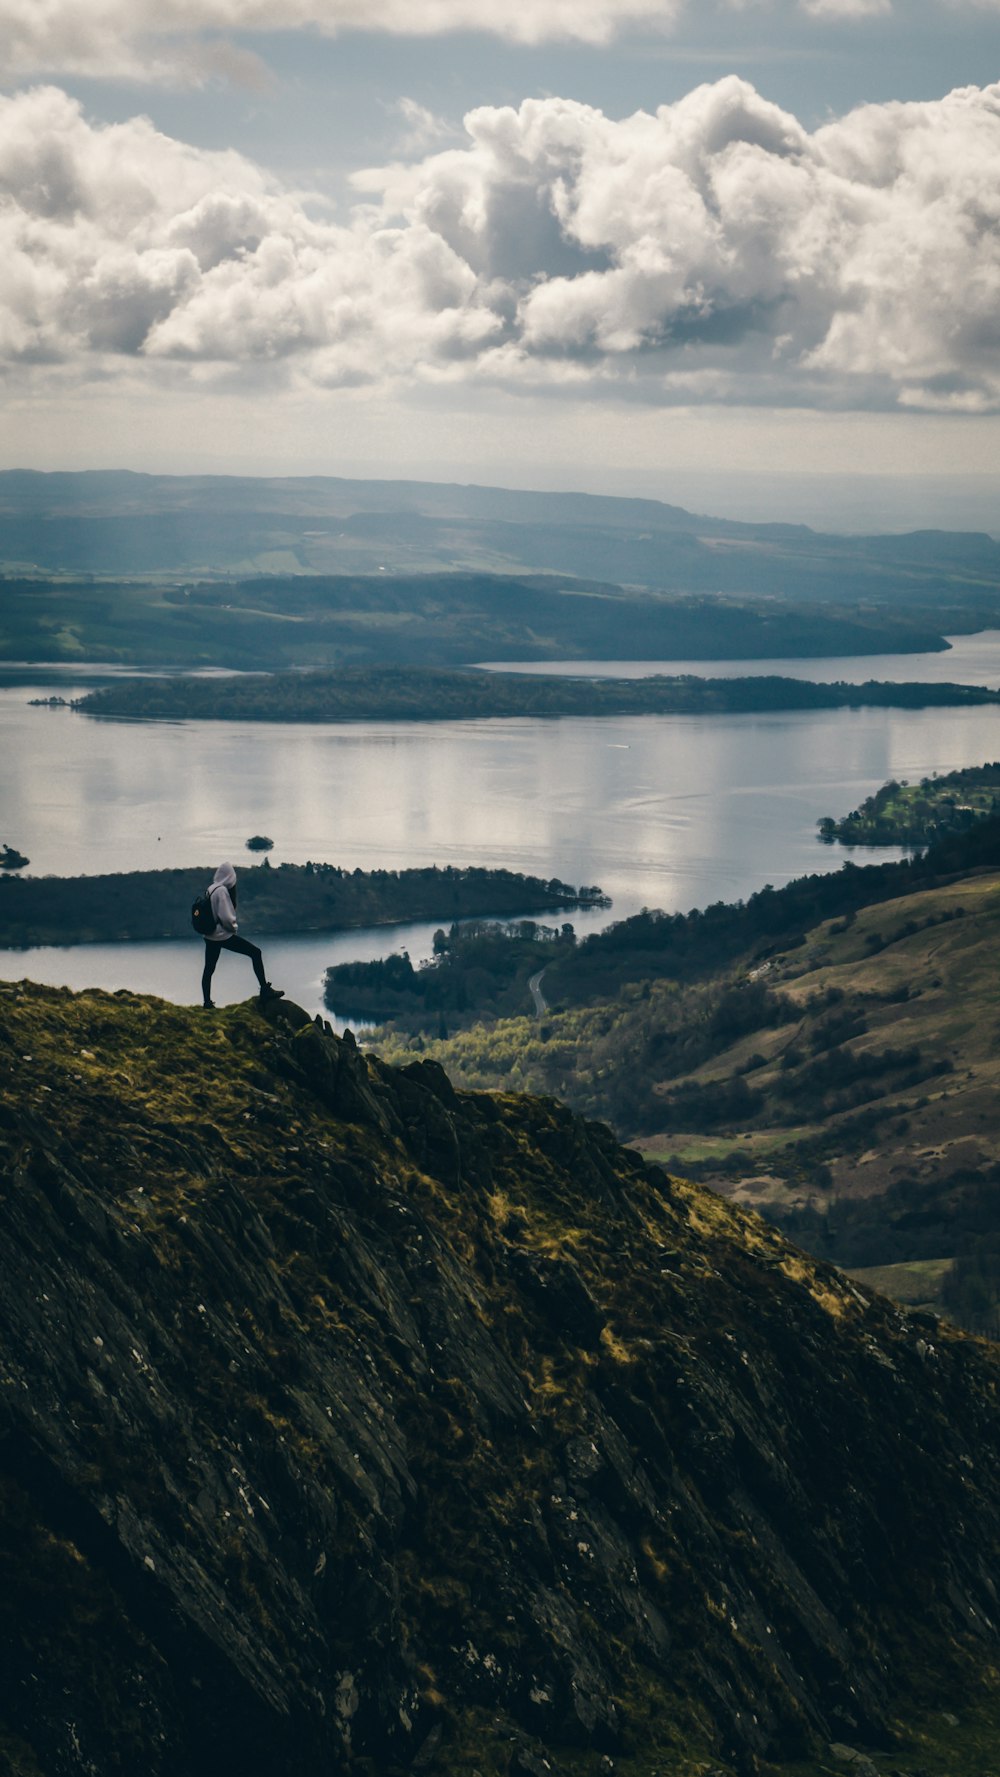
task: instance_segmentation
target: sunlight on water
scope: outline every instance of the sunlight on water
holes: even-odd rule
[[[843,681],[856,684],[870,681],[966,684],[1000,688],[1000,631],[983,631],[973,635],[948,638],[950,649],[930,653],[745,660],[721,659],[684,660],[483,662],[479,664],[490,671],[577,677],[634,679],[655,676],[742,677],[779,676],[824,683]]]
[[[67,875],[216,863],[226,858],[249,868],[245,840],[260,831],[274,838],[271,862],[317,860],[366,869],[436,864],[497,866],[604,888],[615,901],[612,913],[594,911],[573,920],[580,932],[651,906],[679,910],[746,896],[765,883],[840,867],[844,852],[818,845],[815,824],[820,815],[845,813],[889,777],[915,778],[1000,756],[1000,712],[995,708],[912,710],[871,709],[728,715],[341,725],[98,721],[67,708],[29,708],[30,697],[51,695],[52,685],[0,686],[0,747],[18,769],[8,772],[0,838],[29,855],[30,873]],[[106,945],[3,955],[1,972],[68,984],[142,987],[181,1000],[198,999],[199,950],[193,945]],[[433,925],[390,936],[385,930],[270,940],[268,970],[302,1003],[318,1010],[323,969],[332,961],[379,956],[406,942],[413,956],[429,954]],[[972,683],[1000,675],[1000,634],[981,638],[980,664],[963,658],[962,677]],[[218,997],[243,998],[250,989],[234,959]],[[924,657],[896,657],[897,676],[920,676]],[[780,662],[808,677],[844,663]],[[860,862],[899,854],[863,852]]]

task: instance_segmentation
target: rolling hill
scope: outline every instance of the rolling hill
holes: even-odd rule
[[[879,1268],[882,1288],[894,1285],[884,1267],[900,1265],[899,1292],[912,1301],[918,1263],[921,1301],[938,1303],[983,1332],[1000,1329],[1000,1128],[995,1109],[1000,1081],[996,987],[1000,932],[1000,825],[988,822],[909,863],[844,871],[761,892],[745,908],[721,906],[688,916],[640,915],[589,941],[545,973],[546,1015],[475,1024],[443,1041],[387,1034],[379,1049],[394,1060],[415,1049],[444,1062],[460,1082],[478,1088],[504,1086],[557,1093],[589,1114],[604,1116],[651,1157],[757,1209],[813,1251],[849,1268]]]

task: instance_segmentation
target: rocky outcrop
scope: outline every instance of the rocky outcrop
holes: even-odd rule
[[[998,1361],[995,1350],[875,1299],[709,1194],[667,1178],[552,1101],[458,1094],[434,1063],[390,1071],[286,1005],[206,1016],[126,994],[77,996],[24,986],[0,994],[0,1651],[0,1751],[16,1773],[217,1777],[222,1773],[596,1770],[602,1757],[627,1770],[748,1772],[828,1743],[878,1748],[909,1701],[948,1701],[975,1660],[997,1659]]]

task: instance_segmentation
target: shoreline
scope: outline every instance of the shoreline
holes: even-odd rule
[[[238,919],[256,938],[306,936],[429,921],[446,925],[465,918],[515,919],[538,913],[611,905],[597,888],[579,889],[554,877],[548,880],[503,869],[426,866],[393,871],[348,870],[332,864],[265,864],[240,866]],[[214,873],[214,865],[69,877],[0,877],[0,951],[120,942],[146,942],[197,937],[190,925],[190,907]]]
[[[437,722],[460,720],[557,719],[561,717],[594,719],[636,716],[749,714],[879,707],[909,709],[981,707],[1000,704],[1000,690],[975,684],[883,680],[822,682],[773,674],[715,678],[690,674],[622,679],[507,673],[479,669],[358,668],[235,678],[122,679],[59,705],[102,720],[235,721],[268,723]]]

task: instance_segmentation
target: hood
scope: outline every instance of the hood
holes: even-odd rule
[[[236,881],[236,873],[231,863],[223,863],[218,868],[210,886],[213,888],[224,885],[227,889],[234,886]]]

